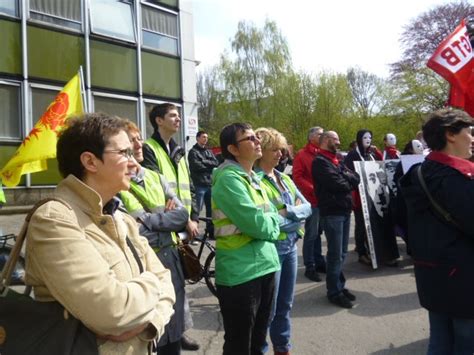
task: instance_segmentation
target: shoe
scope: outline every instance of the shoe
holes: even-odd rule
[[[181,338],[181,348],[184,350],[193,351],[197,351],[200,347],[198,343],[187,335],[183,334]]]
[[[320,265],[315,268],[316,272],[322,273],[326,273],[326,265],[324,264],[322,265]]]
[[[353,294],[347,289],[343,289],[342,292],[345,297],[349,300],[351,301],[355,301],[356,300],[356,296]]]
[[[358,261],[358,262],[363,264],[365,265],[372,266],[372,264],[371,260],[368,256],[364,254],[364,255],[359,256]]]
[[[353,305],[349,299],[342,293],[341,293],[336,296],[330,297],[329,300],[332,303],[340,307],[349,309],[353,308]]]
[[[320,277],[315,269],[306,269],[305,273],[305,277],[312,281],[316,282],[320,282],[322,281],[321,277]]]
[[[385,266],[392,267],[398,267],[398,261],[397,259],[393,259],[393,260],[388,261],[384,263]]]

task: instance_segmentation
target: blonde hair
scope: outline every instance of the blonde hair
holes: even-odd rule
[[[255,132],[259,139],[262,149],[266,149],[270,150],[275,149],[287,149],[288,144],[286,138],[280,132],[273,128],[258,128]]]

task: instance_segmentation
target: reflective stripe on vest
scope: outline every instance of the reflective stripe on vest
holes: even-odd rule
[[[191,214],[192,201],[190,187],[190,178],[189,176],[185,157],[182,157],[178,165],[178,170],[177,172],[168,154],[154,138],[150,138],[145,142],[154,152],[160,172],[164,175],[168,182],[170,187],[174,190],[179,198],[190,214]]]
[[[139,217],[148,210],[153,213],[160,213],[165,212],[166,198],[160,177],[157,173],[145,168],[144,183],[145,188],[144,188],[132,180],[130,183],[130,188],[134,192],[124,191],[120,193],[122,202],[129,213],[131,215],[135,218]],[[177,236],[175,232],[172,232],[172,238],[175,245],[177,241]]]
[[[216,240],[216,249],[237,249],[249,243],[252,239],[252,238],[242,233],[222,211],[217,208],[214,201],[212,201],[212,215]],[[255,204],[257,208],[267,212],[271,210],[270,203],[264,189],[256,190],[245,177],[240,177],[247,189],[252,200]]]

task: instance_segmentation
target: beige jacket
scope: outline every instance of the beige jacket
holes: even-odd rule
[[[71,208],[57,201],[51,201],[41,206],[31,219],[26,241],[26,283],[33,286],[36,299],[42,301],[57,300],[72,314],[97,334],[117,335],[150,322],[154,327],[150,327],[138,336],[126,342],[119,343],[98,339],[100,354],[147,354],[149,341],[155,336],[160,337],[173,312],[175,297],[169,271],[163,267],[145,238],[138,235],[138,228],[132,217],[119,211],[114,212],[114,216],[102,214],[103,205],[100,196],[93,190],[76,178],[70,175],[59,184],[56,190],[56,195],[69,203]],[[127,234],[134,245],[139,255],[145,271],[140,275],[138,264],[126,243]]]

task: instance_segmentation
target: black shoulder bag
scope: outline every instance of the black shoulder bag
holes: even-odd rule
[[[7,262],[1,274],[0,281],[0,355],[15,355],[19,354],[28,355],[49,355],[53,354],[62,355],[94,355],[99,353],[95,334],[83,325],[81,321],[75,318],[58,302],[42,302],[36,301],[26,294],[18,293],[10,288],[11,279],[27,232],[29,222],[36,209],[48,201],[56,201],[68,205],[65,201],[54,198],[50,198],[38,202],[29,212]]]

